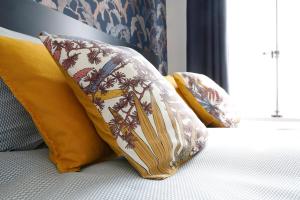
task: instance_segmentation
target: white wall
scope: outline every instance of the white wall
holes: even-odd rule
[[[187,0],[166,0],[167,27],[167,33],[168,67],[168,74],[178,71],[186,71],[186,4]]]

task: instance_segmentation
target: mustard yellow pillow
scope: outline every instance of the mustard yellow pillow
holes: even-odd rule
[[[59,70],[56,64],[42,44],[34,44],[30,42],[4,37],[0,37],[0,76],[15,96],[24,107],[28,111],[42,136],[49,148],[50,158],[56,165],[59,171],[63,172],[74,171],[78,171],[80,167],[90,163],[98,161],[111,154],[109,147],[100,139],[84,110],[67,84],[63,75]]]
[[[61,65],[61,69],[65,75],[71,87],[86,110],[94,124],[99,134],[111,147],[119,155],[123,155],[140,174],[143,178],[158,179],[163,179],[174,174],[181,164],[187,161],[204,147],[207,135],[206,128],[184,101],[178,95],[175,90],[153,66],[143,57],[132,49],[114,46],[96,41],[74,39],[63,36],[41,35],[41,39],[56,61]]]
[[[226,91],[205,75],[187,72],[178,72],[173,74],[175,80],[182,95],[182,96],[199,117],[205,125],[209,126],[218,127],[236,127],[239,122],[239,118],[236,113],[234,107],[230,98]]]

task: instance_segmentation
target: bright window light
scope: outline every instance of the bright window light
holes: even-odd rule
[[[271,52],[276,50],[276,0],[227,0],[227,29],[229,90],[231,95],[235,100],[241,112],[242,117],[247,118],[269,118],[275,113],[276,107],[276,59],[271,57]],[[280,53],[279,58],[279,110],[281,115],[286,118],[300,118],[300,61],[299,57],[300,37],[300,27],[297,22],[300,18],[300,0],[278,0],[278,45]]]

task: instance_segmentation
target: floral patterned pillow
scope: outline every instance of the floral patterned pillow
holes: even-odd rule
[[[193,112],[178,95],[175,90],[164,78],[145,58],[135,51],[129,48],[114,46],[97,41],[93,41],[43,34],[40,38],[55,60],[60,64],[62,72],[64,73],[69,84],[86,110],[90,118],[93,122],[99,134],[112,148],[119,155],[123,155],[144,178],[157,179],[163,179],[175,173],[179,166],[188,160],[204,147],[207,137],[206,128]]]
[[[198,115],[199,117],[205,125],[217,127],[236,127],[239,122],[239,118],[236,113],[233,106],[229,96],[226,91],[205,75],[187,72],[176,72],[173,76],[183,96],[188,103]]]

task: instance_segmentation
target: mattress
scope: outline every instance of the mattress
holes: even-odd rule
[[[271,200],[275,199],[300,200],[300,131],[296,129],[281,129],[277,130],[252,128],[253,129],[244,128],[240,129],[209,129],[209,140],[206,148],[186,164],[172,177],[158,181],[142,179],[126,160],[121,158],[85,167],[81,172],[59,174],[52,163],[48,159],[48,149],[41,149],[29,151],[0,153],[0,199],[73,199],[128,199],[132,200],[139,199],[158,199],[162,200],[199,199],[207,200],[216,199],[221,200],[250,199]]]

